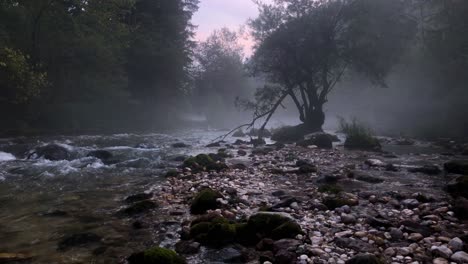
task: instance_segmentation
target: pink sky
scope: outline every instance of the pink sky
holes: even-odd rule
[[[249,18],[255,18],[258,14],[256,5],[250,0],[201,0],[200,2],[199,11],[194,15],[193,22],[198,28],[196,34],[196,40],[205,40],[208,35],[214,30],[224,27],[228,27],[236,30],[241,26],[245,24]],[[251,51],[252,41],[249,39],[244,39],[242,42],[246,48],[245,49],[246,55],[250,55]]]

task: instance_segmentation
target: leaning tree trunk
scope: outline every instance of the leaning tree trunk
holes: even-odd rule
[[[314,106],[310,107],[310,110],[306,112],[305,117],[304,126],[305,130],[309,133],[317,132],[321,132],[322,131],[322,127],[325,121],[325,114],[324,114],[322,105],[316,105],[318,106]]]

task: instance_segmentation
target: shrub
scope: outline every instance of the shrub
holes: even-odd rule
[[[371,129],[367,126],[361,122],[360,123],[357,119],[353,119],[349,122],[344,119],[345,118],[340,118],[339,125],[339,131],[345,134],[347,138],[346,139],[344,146],[349,149],[372,150],[380,150],[381,146],[379,142],[375,137]]]

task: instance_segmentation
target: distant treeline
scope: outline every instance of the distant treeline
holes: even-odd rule
[[[169,126],[174,120],[173,112],[181,109],[189,82],[189,73],[195,44],[192,40],[194,27],[190,22],[192,15],[198,8],[198,0],[0,0],[0,130],[21,133],[32,131],[53,131],[64,132],[146,130]]]

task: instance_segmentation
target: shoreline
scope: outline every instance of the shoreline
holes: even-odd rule
[[[410,173],[403,166],[390,173],[384,164],[368,164],[372,158],[386,164],[390,156],[384,153],[360,152],[345,152],[339,149],[326,150],[288,145],[281,149],[272,147],[251,148],[245,145],[228,145],[226,150],[235,156],[226,161],[230,168],[220,172],[203,172],[193,173],[187,169],[179,169],[176,177],[171,177],[156,191],[160,193],[161,213],[171,217],[169,232],[156,231],[160,246],[175,249],[187,258],[187,263],[284,263],[344,263],[360,253],[371,253],[384,258],[386,263],[437,263],[448,263],[456,252],[466,252],[466,241],[462,242],[462,247],[452,250],[449,245],[467,238],[467,222],[456,218],[450,205],[451,199],[442,189],[446,181],[442,176],[428,176],[422,173]],[[285,214],[299,224],[304,233],[293,238],[283,239],[271,243],[283,243],[280,250],[256,245],[248,247],[233,243],[217,248],[203,246],[190,237],[190,222],[200,217],[189,213],[190,203],[194,196],[203,188],[210,188],[221,193],[223,197],[218,199],[219,209],[208,211],[235,223],[241,223],[262,210]],[[402,183],[394,188],[402,190],[392,190],[390,180],[393,174],[412,175],[415,183]],[[324,203],[325,199],[338,197],[350,200],[343,206],[328,208]],[[301,172],[296,163],[301,160],[310,163],[318,172]],[[411,186],[419,181],[433,187],[433,193],[417,193],[419,186]],[[336,194],[334,190],[319,190],[319,186],[340,186],[343,190]],[[349,176],[357,171],[366,172],[364,176]],[[420,160],[432,160],[423,156]],[[438,162],[446,160],[443,156]],[[245,161],[240,166],[238,161]]]

